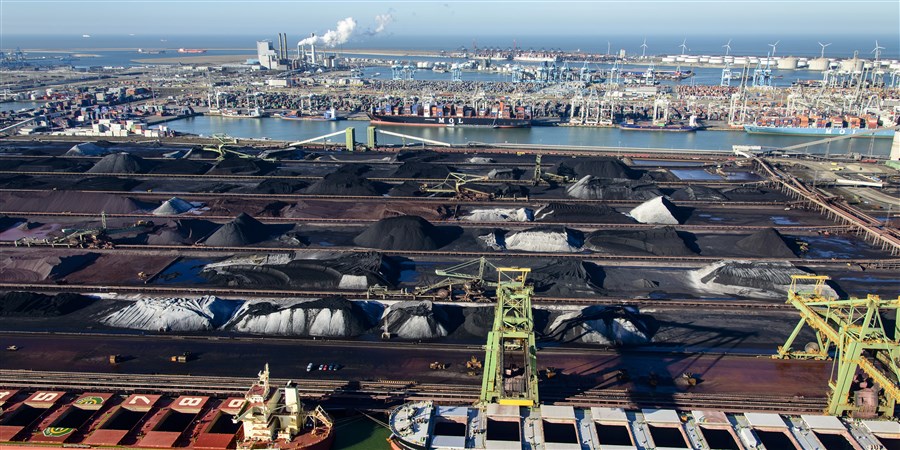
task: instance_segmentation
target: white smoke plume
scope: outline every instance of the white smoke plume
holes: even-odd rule
[[[335,30],[328,30],[323,36],[311,36],[300,41],[298,45],[303,46],[320,43],[332,48],[345,43],[350,39],[355,30],[357,23],[351,16],[338,22]]]
[[[393,16],[388,13],[386,14],[380,14],[375,16],[376,28],[372,32],[372,34],[378,34],[384,31],[387,25],[393,22],[394,20]]]

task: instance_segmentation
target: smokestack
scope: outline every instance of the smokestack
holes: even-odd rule
[[[315,65],[316,63],[315,42],[314,44],[314,40],[310,45],[311,51],[311,64]],[[314,32],[313,34],[312,32],[311,37],[315,37],[315,36]]]

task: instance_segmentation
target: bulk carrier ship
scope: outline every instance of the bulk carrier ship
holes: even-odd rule
[[[204,395],[168,396],[122,388],[129,393],[45,391],[41,390],[31,392],[14,389],[0,389],[0,449],[71,448],[164,449],[180,448],[202,450],[261,450],[270,449],[293,450],[326,450],[331,448],[334,438],[334,423],[320,406],[307,410],[300,401],[298,388],[290,386],[274,387],[269,384],[269,371],[267,365],[243,397],[216,398]]]
[[[368,114],[370,121],[374,124],[409,126],[462,127],[504,128],[526,128],[532,126],[532,116],[530,108],[523,106],[512,107],[501,101],[491,107],[476,108],[466,105],[445,104],[415,103],[408,107],[401,105],[374,106]]]
[[[407,403],[392,410],[389,417],[390,443],[393,450],[459,450],[467,449],[530,450],[569,450],[736,449],[740,450],[761,449],[777,450],[792,449],[891,449],[900,441],[900,424],[892,420],[843,419],[824,415],[790,415],[762,412],[727,412],[713,410],[627,409],[612,407],[581,407],[569,405],[544,405],[539,402],[535,338],[530,298],[534,288],[524,283],[530,269],[500,268],[493,329],[488,335],[480,400],[476,405],[445,406],[427,400]]]

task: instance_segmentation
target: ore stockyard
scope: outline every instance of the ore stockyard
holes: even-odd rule
[[[169,49],[141,47],[142,64],[87,70],[16,49],[0,54],[5,98],[31,106],[0,113],[0,448],[266,449],[804,449],[900,449],[900,229],[900,61],[882,58],[877,41],[873,59],[824,57],[785,56],[754,57],[726,55],[691,56],[684,40],[680,55],[646,55],[647,39],[638,54],[472,47],[443,52],[334,50],[352,37],[356,22],[347,17],[324,36],[311,35],[289,49],[287,35],[256,43],[256,60],[192,45]],[[95,58],[115,59],[121,50],[98,49]],[[798,81],[789,86],[779,71],[797,71]]]

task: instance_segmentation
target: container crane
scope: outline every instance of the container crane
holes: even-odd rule
[[[849,414],[857,418],[871,418],[878,416],[894,417],[896,406],[900,396],[900,321],[895,321],[892,336],[885,330],[882,315],[892,310],[896,315],[900,308],[900,296],[896,299],[884,300],[874,294],[863,298],[837,299],[824,296],[823,289],[828,276],[794,275],[788,294],[788,303],[794,306],[801,314],[801,319],[785,343],[772,358],[785,359],[828,359],[833,347],[835,360],[834,378],[828,382],[830,390],[826,414],[840,416]],[[817,342],[807,344],[802,351],[792,349],[795,339],[806,325],[815,332]],[[800,291],[801,282],[805,289]]]

